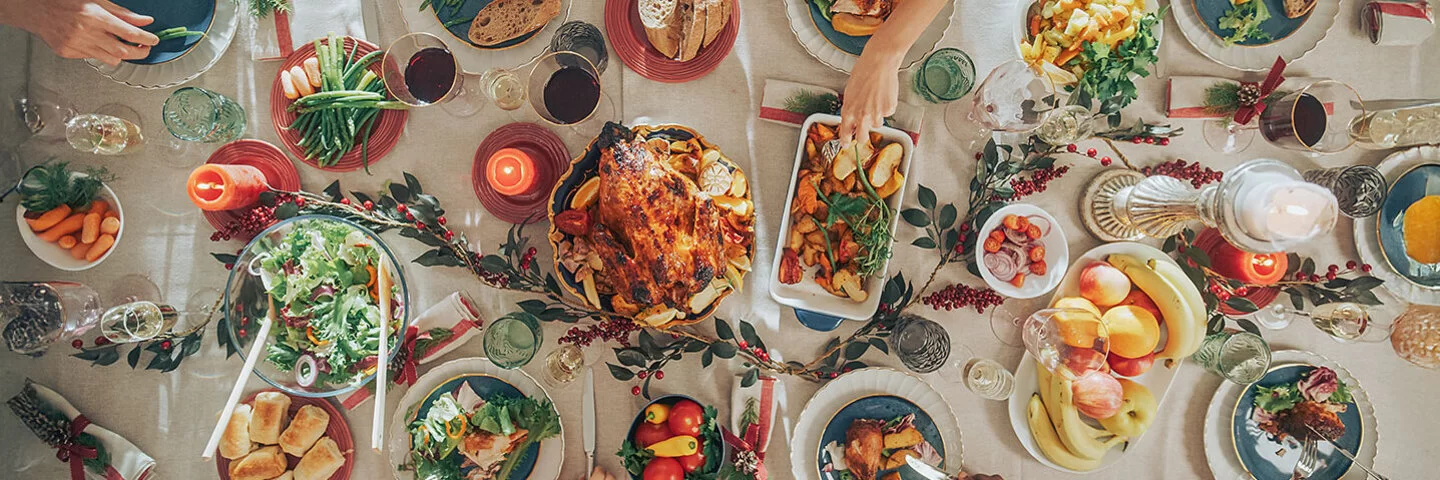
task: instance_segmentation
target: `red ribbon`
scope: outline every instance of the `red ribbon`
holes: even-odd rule
[[[1266,78],[1259,86],[1260,91],[1259,96],[1255,104],[1250,106],[1241,106],[1236,112],[1233,119],[1236,123],[1243,125],[1247,124],[1266,109],[1265,98],[1275,91],[1285,80],[1283,73],[1287,64],[1281,56],[1277,58]]]
[[[415,353],[415,345],[419,335],[418,327],[414,326],[410,326],[407,330],[404,343],[399,354],[403,356],[403,360],[400,364],[400,371],[398,375],[394,376],[393,382],[398,385],[413,385],[417,379],[417,370],[418,359]]]
[[[96,448],[82,445],[78,443],[78,439],[85,428],[92,423],[82,414],[71,420],[70,429],[70,436],[58,446],[57,457],[60,461],[70,463],[71,480],[84,480],[84,460],[98,458],[98,452]]]
[[[759,452],[747,441],[737,436],[727,428],[720,428],[724,441],[737,451],[735,453],[744,452],[751,452],[755,454],[757,459],[757,469],[753,479],[757,480],[767,480],[768,474],[763,461],[763,455]],[[749,437],[749,430],[758,430],[757,426],[753,425],[746,431],[746,436]]]

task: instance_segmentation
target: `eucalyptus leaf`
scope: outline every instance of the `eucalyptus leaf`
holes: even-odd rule
[[[932,209],[936,207],[937,200],[935,192],[931,189],[922,184],[918,186],[917,197],[919,204],[926,209]]]

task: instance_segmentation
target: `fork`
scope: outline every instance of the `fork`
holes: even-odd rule
[[[1319,468],[1319,461],[1317,443],[1313,437],[1307,437],[1303,445],[1301,455],[1295,466],[1291,480],[1303,480],[1308,478]]]
[[[1380,480],[1388,480],[1388,478],[1373,471],[1368,467],[1360,463],[1355,457],[1355,456],[1328,438],[1322,436],[1312,427],[1307,425],[1307,427],[1314,435],[1319,436],[1333,447],[1340,453],[1350,460],[1355,465],[1360,467],[1366,472],[1368,476],[1372,476]]]

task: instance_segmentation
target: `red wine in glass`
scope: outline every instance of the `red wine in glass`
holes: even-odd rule
[[[404,76],[405,83],[412,96],[421,101],[428,103],[435,103],[449,93],[455,81],[456,73],[456,63],[452,53],[446,49],[435,47],[421,49],[412,55],[405,69]]]
[[[601,87],[597,78],[584,68],[576,67],[564,67],[552,73],[543,90],[544,105],[548,113],[560,124],[573,124],[584,120],[592,114],[599,103]]]
[[[1304,93],[1289,101],[1283,100],[1272,105],[1263,112],[1260,121],[1260,131],[1268,141],[1284,147],[1307,149],[1315,146],[1325,135],[1329,115],[1324,104],[1312,94]]]

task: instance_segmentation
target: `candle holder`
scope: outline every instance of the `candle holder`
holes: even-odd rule
[[[1199,220],[1208,226],[1217,228],[1227,241],[1244,250],[1256,253],[1271,253],[1285,251],[1333,228],[1338,208],[1334,195],[1322,187],[1304,182],[1300,173],[1293,168],[1276,160],[1260,159],[1245,163],[1226,173],[1223,181],[1197,190],[1178,179],[1166,176],[1149,176],[1127,170],[1108,170],[1095,177],[1085,190],[1086,203],[1081,205],[1082,221],[1093,234],[1105,241],[1135,241],[1147,236],[1161,238],[1177,234],[1191,221]]]

